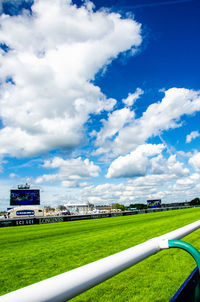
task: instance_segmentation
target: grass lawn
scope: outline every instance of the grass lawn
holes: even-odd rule
[[[0,295],[4,294],[17,289],[56,275],[86,264],[118,252],[143,242],[153,237],[161,235],[198,220],[200,216],[200,208],[195,208],[191,209],[177,210],[162,212],[120,217],[109,218],[40,225],[0,228],[0,247],[1,251],[0,276]],[[183,282],[196,265],[191,256],[182,250],[174,249],[167,249],[147,259],[75,298],[71,301],[143,301],[168,301]],[[200,250],[200,230],[197,230],[183,239],[190,243]]]

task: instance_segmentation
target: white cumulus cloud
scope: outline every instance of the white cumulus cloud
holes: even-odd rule
[[[183,88],[172,88],[165,91],[165,96],[160,102],[151,104],[143,114],[142,117],[135,119],[130,123],[119,130],[118,134],[108,148],[115,154],[121,154],[130,152],[136,148],[140,144],[142,144],[150,137],[158,135],[163,131],[170,129],[176,128],[181,126],[181,117],[186,114],[190,115],[200,110],[200,92]],[[104,149],[100,145],[100,151]],[[105,151],[108,152],[108,149]]]
[[[119,130],[123,128],[126,123],[129,123],[134,119],[135,115],[133,111],[131,111],[127,108],[123,108],[123,109],[113,111],[113,112],[109,114],[107,120],[102,120],[103,126],[101,130],[97,133],[96,144],[97,145],[103,145],[106,141],[107,139],[111,138],[119,132]]]
[[[194,139],[198,137],[200,137],[200,133],[197,131],[193,131],[188,135],[186,137],[186,143],[189,143]]]
[[[114,160],[111,164],[108,170],[108,172],[106,176],[108,178],[112,178],[112,177],[116,178],[121,177],[129,177],[144,176],[146,173],[149,166],[149,161],[148,157],[149,157],[153,156],[162,152],[162,150],[166,147],[162,144],[156,145],[149,144],[145,144],[137,147],[137,149],[133,151],[129,154],[125,156],[121,156]]]
[[[173,175],[175,175],[177,177],[183,177],[189,175],[189,170],[188,168],[184,168],[184,164],[176,159],[176,155],[171,155],[168,160],[167,162],[167,166],[166,173]]]
[[[122,99],[122,101],[125,105],[130,106],[132,106],[135,102],[144,92],[141,88],[137,88],[135,92],[136,93],[129,93],[127,98],[126,99]]]
[[[93,12],[91,2],[79,8],[70,1],[60,0],[38,0],[33,3],[31,16],[26,10],[19,16],[13,16],[2,14],[0,18],[0,41],[9,47],[9,51],[0,50],[0,60],[1,102],[0,117],[4,126],[0,131],[0,143],[1,153],[16,156],[29,156],[54,149],[65,148],[72,148],[78,146],[83,138],[84,126],[91,113],[98,114],[103,110],[111,111],[116,102],[113,98],[107,99],[98,86],[92,82],[97,72],[108,64],[122,52],[132,49],[136,49],[141,43],[141,25],[132,19],[122,19],[119,14],[101,10],[102,11]]]
[[[87,159],[83,160],[80,157],[73,159],[66,160],[62,158],[58,157],[55,157],[51,160],[46,160],[43,165],[44,168],[57,169],[57,173],[51,174],[45,174],[41,176],[36,179],[36,183],[53,182],[61,181],[63,186],[76,186],[78,185],[78,181],[99,176],[100,171],[100,167],[96,165],[91,161]]]
[[[199,172],[200,172],[200,152],[195,153],[191,158],[190,158],[188,162],[189,162],[189,163],[194,169],[195,170]]]

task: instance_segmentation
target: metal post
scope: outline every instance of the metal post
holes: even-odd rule
[[[197,264],[199,272],[198,277],[198,281],[197,285],[195,289],[195,302],[196,302],[200,301],[200,254],[197,249],[190,244],[184,241],[178,240],[169,240],[168,242],[169,248],[178,248],[182,249],[186,251],[193,257]]]

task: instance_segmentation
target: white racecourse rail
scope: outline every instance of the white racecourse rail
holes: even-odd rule
[[[168,244],[168,240],[180,239],[199,228],[200,228],[200,220],[193,223],[161,236],[149,240],[143,243],[123,251],[102,259],[70,271],[42,281],[26,287],[7,294],[0,297],[0,302],[61,302],[68,300],[81,293],[102,282],[139,262],[163,249],[169,248]]]

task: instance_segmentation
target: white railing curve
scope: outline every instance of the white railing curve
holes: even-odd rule
[[[200,220],[166,234],[149,240],[143,243],[110,256],[91,263],[67,272],[34,284],[7,294],[0,297],[0,302],[63,302],[72,298],[98,284],[106,280],[139,262],[163,249],[169,248],[168,244],[168,240],[180,239],[199,228],[200,228]]]

